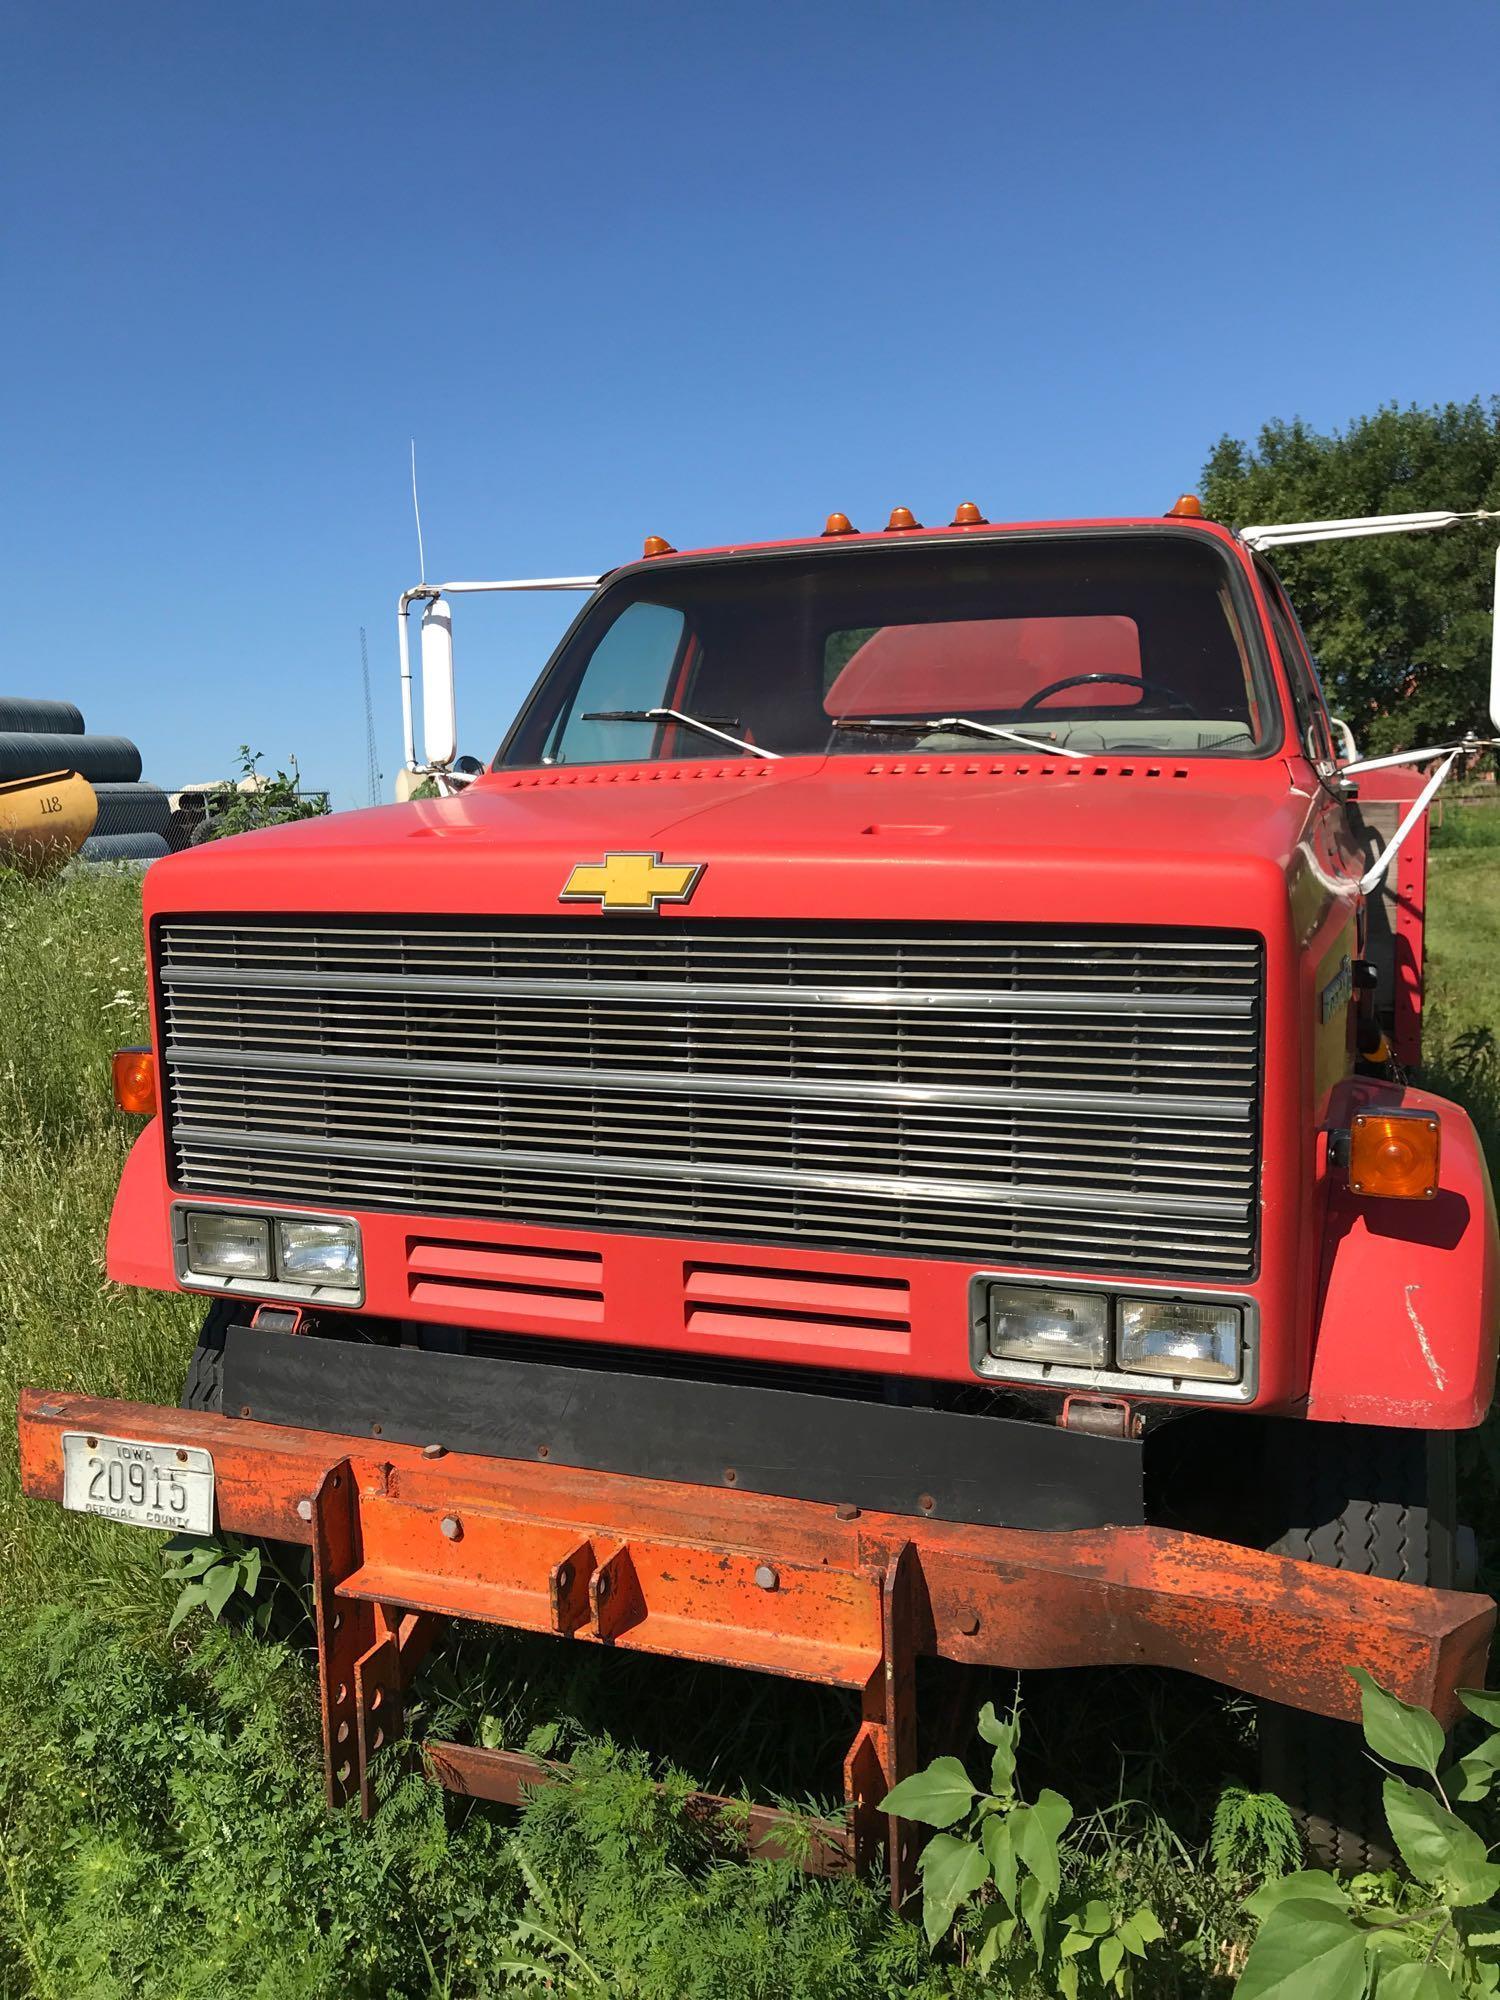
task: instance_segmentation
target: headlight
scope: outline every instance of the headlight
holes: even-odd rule
[[[994,1356],[1010,1360],[1100,1369],[1107,1365],[1109,1349],[1109,1309],[1106,1295],[995,1285],[989,1291],[989,1349]]]
[[[1169,1300],[1122,1299],[1119,1303],[1117,1366],[1124,1372],[1225,1382],[1238,1382],[1241,1370],[1242,1309],[1236,1306]]]
[[[216,1211],[189,1211],[186,1220],[187,1259],[190,1270],[204,1276],[223,1277],[270,1278],[269,1224],[266,1219]]]
[[[287,1284],[324,1285],[342,1289],[359,1290],[362,1280],[360,1245],[356,1225],[348,1222],[277,1220],[277,1275]]]

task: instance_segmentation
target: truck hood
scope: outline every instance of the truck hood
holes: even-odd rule
[[[1207,924],[1285,922],[1289,877],[1304,870],[1309,799],[1283,761],[1032,760],[840,756],[729,763],[681,763],[488,774],[456,798],[344,813],[216,842],[155,864],[146,874],[147,911],[338,911],[587,915],[592,905],[558,901],[572,869],[616,853],[648,853],[701,868],[690,899],[694,917]],[[679,918],[683,906],[667,904],[646,922]]]

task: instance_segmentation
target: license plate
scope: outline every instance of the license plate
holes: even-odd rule
[[[72,1511],[87,1512],[130,1524],[195,1535],[211,1535],[214,1522],[214,1467],[209,1450],[81,1433],[62,1434],[64,1477],[63,1507]]]

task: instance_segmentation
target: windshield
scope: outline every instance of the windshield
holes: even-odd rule
[[[1247,756],[1264,747],[1269,706],[1236,609],[1230,561],[1213,542],[1183,535],[1122,532],[1064,537],[1022,537],[709,561],[632,572],[604,591],[566,638],[500,753],[503,767],[807,754],[869,754],[872,748],[1016,750],[1015,741],[1073,751]]]

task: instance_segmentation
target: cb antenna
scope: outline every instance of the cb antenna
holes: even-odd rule
[[[425,558],[417,486],[415,443],[413,438],[410,443],[411,488],[419,554],[419,582],[425,585]]]

